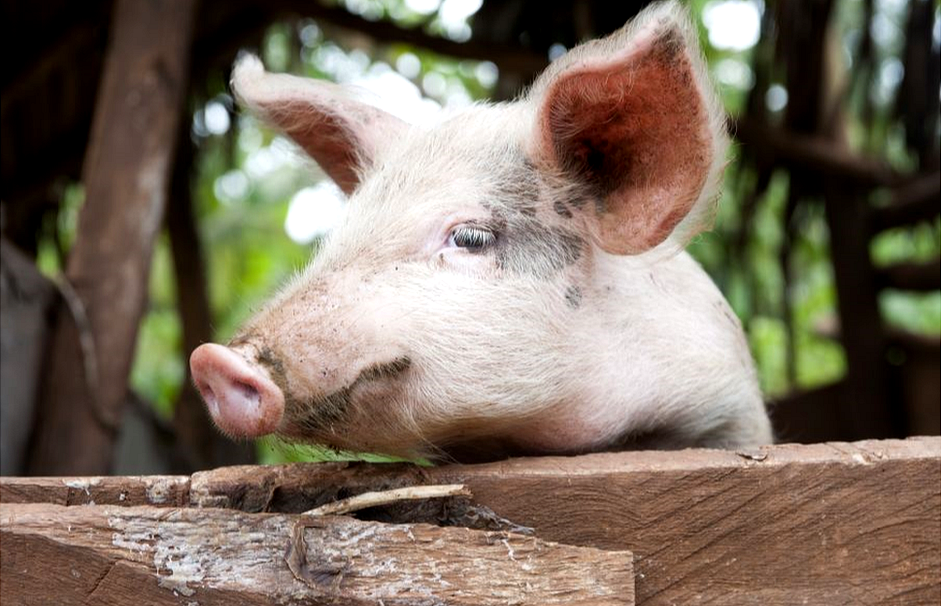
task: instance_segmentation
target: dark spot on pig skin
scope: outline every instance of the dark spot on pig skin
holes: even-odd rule
[[[303,401],[286,394],[285,403],[285,411],[287,418],[290,438],[317,440],[321,435],[340,433],[348,416],[348,412],[351,405],[350,389],[346,388],[338,392],[313,400]]]
[[[738,331],[741,327],[741,322],[739,319],[723,300],[713,302],[714,307],[719,311],[734,330]]]
[[[540,193],[542,185],[541,174],[533,161],[520,148],[516,148],[511,151],[518,159],[495,181],[500,184],[494,194],[494,198],[505,207],[507,212],[516,212],[529,216],[535,216],[540,202]],[[484,169],[490,173],[494,168],[488,165]]]
[[[553,207],[554,211],[560,216],[569,219],[573,217],[573,214],[561,200],[555,200]]]
[[[592,196],[586,193],[573,195],[568,201],[569,205],[578,210],[582,209],[591,198],[592,200]]]
[[[573,232],[543,225],[536,220],[514,221],[508,225],[502,238],[498,238],[496,245],[497,249],[496,259],[498,267],[506,271],[517,274],[529,274],[539,278],[548,278],[574,263],[580,258],[585,244],[584,240]]]
[[[685,45],[681,32],[673,27],[669,27],[660,31],[652,49],[656,60],[666,65],[673,65],[680,59],[677,57],[685,52]]]
[[[253,344],[259,342],[258,335],[252,332],[244,332],[246,333],[239,334],[235,336],[227,343],[227,347],[234,348],[248,344]]]
[[[266,345],[258,333],[250,331],[235,336],[229,342],[227,346],[230,348],[241,347],[247,345],[251,345],[255,351],[256,361],[267,369],[276,385],[284,392],[286,388],[286,378],[284,366],[280,358],[273,349]]]
[[[305,400],[301,400],[286,393],[285,408],[291,435],[303,438],[315,438],[319,435],[341,433],[350,413],[352,402],[352,392],[367,382],[392,379],[405,372],[412,366],[411,358],[403,356],[390,362],[377,364],[364,369],[349,386],[326,396]]]
[[[483,205],[492,214],[487,224],[496,236],[494,244],[479,252],[494,255],[497,267],[509,273],[520,275],[530,275],[543,279],[551,277],[580,258],[586,243],[578,234],[569,229],[546,224],[537,217],[540,207],[548,209],[550,199],[542,199],[540,193],[545,187],[542,174],[533,162],[522,150],[515,149],[518,160],[492,181],[498,184]],[[558,203],[553,207],[559,215],[571,217],[572,213],[564,204]]]
[[[351,387],[356,385],[362,382],[392,377],[406,371],[411,367],[412,363],[411,358],[404,356],[387,363],[376,364],[362,371],[358,376]]]
[[[590,139],[583,139],[581,143],[584,164],[590,172],[594,173],[599,172],[603,169],[605,160],[605,154],[603,149],[599,149]],[[603,146],[604,142],[598,145]]]
[[[578,309],[580,306],[582,298],[582,293],[580,289],[576,286],[571,286],[566,290],[565,297],[566,301],[570,308],[574,309]]]
[[[259,363],[268,368],[273,375],[284,376],[285,372],[283,363],[270,347],[265,346],[260,348],[257,355],[257,359]]]

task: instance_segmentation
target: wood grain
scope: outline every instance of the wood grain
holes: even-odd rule
[[[628,552],[564,546],[516,534],[438,527],[425,524],[385,524],[335,516],[318,518],[285,514],[252,514],[214,509],[99,506],[65,507],[60,505],[2,503],[0,507],[2,578],[0,597],[5,604],[48,602],[58,604],[216,604],[247,605],[276,603],[374,605],[450,604],[459,605],[554,604],[633,605],[632,555]]]
[[[189,506],[191,481],[189,476],[112,476],[0,478],[0,503],[46,503],[70,506],[79,505],[109,504],[126,506],[141,505],[170,506]]]
[[[638,604],[681,604],[703,602],[715,604],[936,604],[941,602],[941,437],[894,440],[765,447],[751,452],[692,450],[673,452],[630,452],[512,460],[484,465],[425,468],[401,464],[378,465],[341,463],[225,468],[178,478],[180,492],[187,483],[190,506],[223,507],[253,512],[299,512],[360,493],[420,484],[463,483],[474,497],[405,503],[358,512],[358,518],[391,522],[428,523],[533,532],[539,539],[595,548],[633,551]],[[48,483],[52,494],[61,495],[63,479],[4,479],[0,483],[0,501],[44,500],[39,484]],[[103,489],[113,479],[104,479],[88,489],[96,502],[115,491]],[[133,492],[146,498],[146,489]]]

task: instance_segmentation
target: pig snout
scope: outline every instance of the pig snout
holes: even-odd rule
[[[194,382],[205,402],[214,422],[222,431],[231,436],[250,438],[262,436],[274,432],[280,423],[284,412],[284,394],[272,380],[265,369],[248,361],[237,352],[225,346],[214,344],[204,344],[194,350],[190,358],[190,366]]]

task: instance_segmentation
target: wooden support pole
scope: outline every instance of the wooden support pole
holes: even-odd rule
[[[804,169],[832,178],[849,180],[861,187],[894,186],[903,179],[886,163],[879,160],[855,155],[826,137],[790,132],[762,124],[750,119],[741,118],[730,122],[729,132],[747,148],[748,153],[764,159],[767,163],[781,164],[790,168]]]
[[[840,416],[850,439],[899,437],[904,435],[904,410],[890,399],[885,330],[878,303],[879,286],[870,259],[870,208],[851,182],[832,179],[824,183],[825,214],[830,236],[830,253],[833,266],[840,322],[840,340],[846,356],[847,366],[845,388],[841,393]]]
[[[172,423],[178,446],[187,467],[177,471],[190,471],[228,465],[252,463],[255,459],[254,444],[250,441],[236,442],[229,439],[215,428],[190,375],[188,360],[190,353],[201,344],[212,341],[212,321],[205,266],[192,197],[192,172],[195,161],[195,151],[190,136],[190,121],[185,119],[181,123],[171,180],[171,197],[166,221],[177,288],[177,306],[181,323],[185,378],[175,404]]]
[[[59,310],[51,344],[30,460],[30,473],[106,473],[111,466],[112,450],[127,393],[127,381],[134,353],[138,326],[146,302],[151,255],[166,205],[169,177],[186,81],[196,0],[120,0],[116,3],[112,34],[96,108],[89,150],[83,171],[86,200],[80,215],[76,242],[70,254],[65,276],[76,296],[70,307]],[[74,317],[87,316],[87,324],[75,324]]]
[[[518,534],[438,527],[425,524],[382,524],[336,516],[316,517],[282,514],[249,514],[224,510],[102,506],[74,507],[46,504],[0,504],[3,583],[0,587],[3,604],[36,603],[44,597],[59,604],[186,604],[247,606],[278,603],[356,605],[540,605],[632,606],[634,586],[631,553],[561,545]]]
[[[674,452],[630,452],[512,460],[481,465],[458,465],[430,468],[401,464],[380,465],[337,463],[229,467],[187,476],[148,478],[8,478],[0,480],[0,504],[32,502],[183,506],[233,509],[249,512],[299,512],[357,494],[414,485],[464,483],[474,497],[410,501],[358,512],[359,518],[409,524],[421,522],[529,532],[542,540],[635,553],[637,604],[791,605],[796,604],[937,604],[941,598],[941,437],[864,442],[774,446],[748,451],[689,450]]]

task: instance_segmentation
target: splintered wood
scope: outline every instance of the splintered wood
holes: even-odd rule
[[[460,605],[545,604],[633,605],[632,554],[561,545],[511,533],[485,532],[420,524],[382,524],[335,516],[315,517],[284,514],[253,514],[215,509],[100,506],[70,507],[46,504],[3,504],[0,520],[3,530],[2,603],[34,603],[45,594],[51,603],[248,605],[279,603],[302,604],[456,604]]]
[[[941,437],[847,443],[775,446],[746,451],[631,452],[512,460],[489,464],[424,468],[406,464],[375,465],[342,463],[228,467],[187,476],[119,478],[6,478],[0,481],[1,602],[22,604],[24,596],[48,596],[50,603],[80,603],[93,592],[95,603],[211,603],[470,604],[633,603],[636,582],[636,604],[941,604]],[[298,515],[333,502],[350,504],[371,491],[385,495],[351,518]],[[400,501],[403,487],[463,484],[471,495]]]
[[[465,486],[461,484],[418,486],[375,492],[368,492],[320,506],[304,513],[309,516],[342,515],[363,509],[396,503],[409,500],[418,500],[451,496],[472,496]]]

